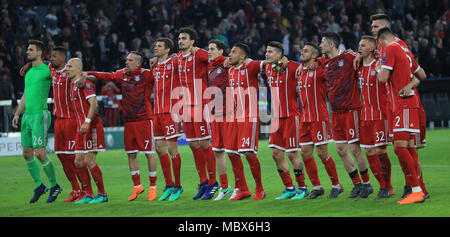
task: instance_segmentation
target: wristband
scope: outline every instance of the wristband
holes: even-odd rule
[[[91,121],[91,119],[87,118],[85,119],[85,123],[90,123]]]

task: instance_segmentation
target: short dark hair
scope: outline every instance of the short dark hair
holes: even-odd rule
[[[377,46],[377,41],[375,37],[368,35],[363,35],[361,38],[361,40],[367,40],[376,46],[375,47]]]
[[[66,57],[67,57],[67,50],[62,46],[57,46],[53,48],[52,51],[56,51],[59,52]]]
[[[279,42],[276,41],[272,41],[268,43],[267,46],[273,47],[279,49],[277,50],[281,51],[281,54],[284,55],[284,50],[283,45]]]
[[[390,28],[386,27],[383,28],[379,30],[377,35],[377,39],[383,39],[387,36],[393,36],[394,34],[391,30]]]
[[[219,50],[223,50],[225,53],[226,48],[227,48],[224,42],[220,40],[216,39],[213,39],[209,41],[208,44],[208,45],[213,43],[214,44],[216,45]]]
[[[45,50],[45,45],[42,41],[38,40],[29,40],[28,43],[28,45],[35,45],[37,50],[44,52]]]
[[[166,37],[161,37],[156,40],[158,42],[163,42],[166,49],[168,48],[170,49],[169,53],[170,53],[174,50],[174,46],[173,42],[170,38]]]
[[[243,52],[244,52],[246,57],[248,58],[250,56],[251,50],[250,52],[250,47],[247,45],[243,43],[237,43],[233,46],[236,47],[240,48]]]
[[[379,20],[384,20],[388,22],[390,25],[391,21],[391,18],[386,14],[384,14],[380,13],[382,14],[375,14],[370,16],[370,20],[372,21]]]
[[[317,56],[318,57],[322,56],[321,55],[321,51],[319,47],[315,44],[311,42],[307,42],[306,41],[305,46],[310,46],[312,47],[314,51],[313,54],[314,52]]]
[[[322,37],[327,39],[327,41],[329,41],[330,43],[330,41],[334,44],[335,48],[338,48],[341,42],[341,38],[339,34],[334,32],[326,32],[322,34]]]
[[[190,40],[194,40],[194,46],[197,43],[198,35],[195,29],[194,29],[190,27],[182,27],[181,29],[180,27],[179,33],[184,33],[189,35],[190,39]]]
[[[140,58],[140,63],[142,64],[144,60],[145,57],[141,52],[137,51],[132,51],[128,53],[130,54],[134,54],[139,56]]]

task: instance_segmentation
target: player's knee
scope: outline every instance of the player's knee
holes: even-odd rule
[[[245,152],[244,155],[246,158],[249,158],[255,154],[256,153],[250,152]]]
[[[36,156],[39,160],[43,160],[47,158],[47,154],[46,153],[45,148],[38,148],[40,149],[35,149],[35,154]]]
[[[287,155],[288,158],[291,162],[299,160],[299,157],[297,152],[288,152]]]
[[[308,159],[312,157],[313,155],[313,150],[309,149],[302,149],[301,151],[301,155],[303,159]]]
[[[327,159],[329,155],[328,151],[325,149],[317,149],[317,154],[321,160]]]
[[[170,148],[170,146],[168,150],[170,155],[171,156],[173,156],[171,157],[178,155],[179,153],[177,148],[176,147],[174,148]]]
[[[348,147],[346,146],[341,146],[337,147],[337,153],[340,154],[338,155],[342,157],[347,155],[348,153]]]
[[[272,158],[276,161],[282,159],[284,159],[284,152],[278,149],[274,148],[273,150],[272,148]],[[246,156],[247,158],[247,155]]]
[[[200,145],[198,141],[192,141],[188,142],[188,144],[191,149],[191,150],[195,150],[201,147],[200,146]]]
[[[75,167],[77,168],[81,168],[85,166],[84,160],[79,158],[76,158],[74,161]]]
[[[167,153],[165,147],[166,146],[158,146],[158,144],[155,148],[156,152],[157,152],[158,156],[163,156]]]
[[[350,144],[350,149],[353,155],[357,156],[356,157],[360,155],[361,153],[361,149],[359,145],[360,144],[354,143],[352,144]]]
[[[34,152],[32,148],[23,148],[23,155],[25,159],[29,159],[33,157],[34,156]]]
[[[203,149],[206,149],[211,146],[210,140],[208,138],[207,140],[203,140],[198,143],[200,143],[200,147]]]
[[[365,152],[366,156],[372,156],[378,154],[378,153],[376,148],[365,148]]]

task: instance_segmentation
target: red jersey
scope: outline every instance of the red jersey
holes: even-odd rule
[[[278,71],[272,71],[272,64],[266,64],[265,69],[266,74],[271,93],[271,98],[272,110],[275,118],[293,117],[300,114],[297,103],[296,88],[297,81],[295,77],[295,73],[300,64],[293,61],[289,61],[286,69],[282,72]]]
[[[232,67],[228,69],[228,86],[234,89],[234,93],[236,105],[236,110],[235,112],[236,118],[253,118],[258,117],[258,111],[259,111],[257,94],[258,92],[258,74],[260,71],[260,62],[252,61],[246,66],[243,64],[237,67]]]
[[[207,86],[207,75],[208,55],[206,51],[200,48],[194,55],[190,53],[183,55],[181,50],[177,55],[178,61],[178,69],[180,81],[182,87],[189,92],[189,95],[183,95],[183,100],[186,105],[203,105],[203,93]],[[183,89],[183,93],[185,92]]]
[[[399,91],[408,84],[410,83],[413,78],[413,73],[418,70],[418,65],[412,57],[412,55],[408,49],[400,46],[398,43],[393,43],[383,48],[382,53],[382,62],[381,67],[390,71],[389,78],[390,97],[392,97],[393,105],[393,110],[394,112],[402,108],[419,108],[418,100],[416,97],[417,95],[412,96],[403,98],[399,96]]]
[[[54,105],[53,110],[53,114],[58,118],[75,118],[73,105],[70,101],[70,92],[71,82],[67,75],[65,66],[62,70],[56,70],[50,63],[49,67],[52,77],[53,93]]]
[[[92,97],[96,97],[95,86],[91,81],[87,80],[83,88],[78,88],[76,85],[76,81],[71,83],[70,96],[74,109],[77,122],[77,127],[80,128],[87,118],[90,106],[88,99]],[[96,112],[94,119],[92,119],[92,123],[95,123],[99,120],[101,120],[100,115]]]
[[[383,49],[380,43],[381,42],[377,42],[377,45],[378,55],[376,55],[380,61],[381,64],[382,55],[382,51]],[[397,37],[395,37],[395,42],[399,44],[401,46],[405,48],[408,48],[407,44],[404,41]]]
[[[223,65],[225,58],[224,56],[219,56],[209,63],[207,68],[208,70],[207,84],[210,91],[212,104],[213,108],[212,109],[212,113],[216,116],[220,116],[227,113],[232,111],[233,107],[227,109],[226,104],[226,91],[228,75],[228,71]],[[220,90],[221,94],[220,93],[216,90]]]
[[[153,75],[150,70],[139,68],[132,72],[127,72],[124,70],[119,70],[113,73],[97,72],[88,72],[88,74],[96,77],[97,79],[107,81],[112,81],[117,83],[121,83],[122,95],[122,115],[125,122],[147,120],[151,118],[152,113],[151,95],[153,91],[154,80]]]
[[[357,54],[351,53],[343,52],[332,59],[325,59],[323,64],[326,83],[327,86],[328,98],[333,112],[344,112],[361,108],[360,95],[357,86],[357,78],[355,74],[355,70],[353,68],[353,61]]]
[[[172,107],[177,101],[177,99],[172,99],[172,96],[174,89],[180,86],[178,71],[178,63],[176,59],[172,60],[170,58],[163,62],[160,62],[154,67],[152,71],[155,82],[154,107],[154,114],[168,113],[172,113]],[[180,95],[174,95],[174,97],[178,97]]]
[[[386,118],[385,113],[387,96],[386,92],[386,88],[383,84],[379,82],[377,78],[376,65],[376,58],[371,63],[367,64],[363,64],[358,70],[359,85],[361,93],[362,104],[361,115],[361,119],[365,121],[370,120],[383,120]]]
[[[322,65],[314,71],[304,67],[299,78],[297,80],[297,91],[300,102],[301,110],[302,122],[308,122],[329,121],[329,115],[327,106],[326,101],[326,85],[324,76],[324,72]]]

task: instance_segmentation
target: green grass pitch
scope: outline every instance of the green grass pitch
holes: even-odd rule
[[[323,166],[316,155],[316,160],[322,185],[326,191],[325,195],[315,200],[274,200],[280,195],[284,188],[267,145],[268,141],[260,139],[258,156],[261,162],[263,183],[267,196],[264,200],[254,201],[250,199],[234,202],[226,200],[219,201],[209,200],[205,201],[192,199],[196,191],[198,180],[191,151],[186,145],[179,148],[182,159],[182,171],[181,175],[184,191],[179,200],[174,202],[162,201],[146,201],[146,191],[133,202],[127,201],[132,185],[126,154],[123,150],[111,150],[98,154],[97,161],[102,170],[106,190],[110,199],[107,203],[92,205],[77,205],[63,202],[72,189],[64,174],[61,164],[55,154],[49,154],[55,165],[58,181],[65,190],[52,205],[45,203],[48,193],[42,196],[36,204],[28,204],[34,186],[22,156],[0,158],[0,217],[311,217],[446,217],[450,216],[450,195],[449,191],[450,157],[449,138],[450,130],[427,130],[427,148],[419,150],[419,158],[423,165],[424,180],[431,197],[425,203],[408,205],[397,204],[403,189],[404,177],[392,148],[388,148],[392,166],[392,183],[397,193],[391,198],[384,200],[373,200],[379,188],[376,180],[371,173],[370,179],[375,191],[368,199],[360,200],[346,199],[353,186],[335,150],[335,144],[329,144],[330,153],[335,159],[340,180],[344,187],[344,192],[337,199],[331,200],[327,199],[331,184]],[[141,180],[145,187],[149,185],[147,163],[143,155],[139,155],[141,170]],[[161,195],[164,187],[164,179],[158,162],[157,198]],[[254,183],[247,161],[244,159],[247,182],[252,192],[254,191]],[[229,184],[234,184],[230,163],[228,169]],[[41,173],[44,183],[49,184],[42,169]],[[306,176],[306,183],[310,189],[311,184]],[[93,187],[96,193],[95,183]]]

